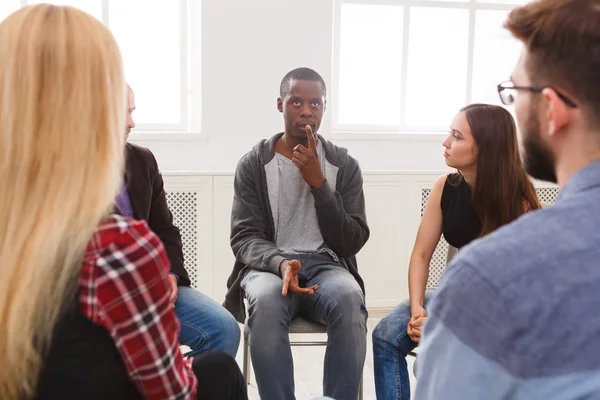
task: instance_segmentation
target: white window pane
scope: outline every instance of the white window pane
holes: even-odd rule
[[[58,5],[67,5],[75,7],[84,11],[90,14],[102,22],[102,0],[29,0],[27,4],[31,4],[48,3]],[[0,0],[2,2],[5,0]]]
[[[466,97],[468,38],[469,15],[468,10],[414,7],[411,11],[409,40],[407,90],[405,122],[409,127],[420,128],[436,128],[449,126],[453,117],[465,103]]]
[[[496,104],[501,104],[497,91],[497,84],[509,79],[519,57],[521,46],[520,42],[513,38],[502,26],[509,12],[497,10],[479,10],[476,14],[474,58],[472,88],[472,101]]]
[[[21,6],[20,0],[0,0],[0,21],[4,20],[4,19],[15,11],[19,9]]]
[[[343,4],[341,11],[341,25],[339,83],[339,113],[338,124],[395,125],[400,124],[400,96],[402,53],[402,35],[403,7],[395,6]]]
[[[109,25],[119,43],[123,55],[127,80],[135,92],[137,108],[134,117],[137,124],[181,124],[181,78],[181,52],[186,50],[181,48],[182,42],[181,31],[180,0],[118,0],[109,2]]]

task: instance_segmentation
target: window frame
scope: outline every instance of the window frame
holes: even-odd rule
[[[425,7],[468,10],[469,15],[466,81],[466,104],[471,104],[474,62],[476,15],[479,10],[510,11],[520,4],[489,0],[485,1],[469,0],[465,1],[415,0],[334,0],[333,20],[333,52],[331,92],[331,106],[332,114],[331,133],[333,138],[340,139],[368,140],[375,139],[381,140],[398,139],[438,139],[447,136],[447,129],[433,126],[427,127],[411,127],[405,123],[408,70],[408,55],[410,35],[410,23],[411,7]],[[343,4],[370,5],[391,5],[403,7],[403,30],[401,50],[402,54],[401,86],[400,93],[400,125],[368,124],[339,124],[339,109],[341,38],[341,12]]]
[[[171,140],[176,136],[182,139],[196,139],[202,137],[201,130],[202,106],[202,93],[201,78],[202,74],[201,41],[201,0],[171,0],[180,2],[179,34],[181,50],[180,55],[180,102],[181,106],[179,123],[152,123],[136,122],[136,127],[131,133],[132,137],[153,140]],[[102,7],[102,21],[110,30],[109,11],[111,1],[124,1],[122,0],[89,0],[100,2]],[[29,0],[20,0],[21,7],[29,5]]]

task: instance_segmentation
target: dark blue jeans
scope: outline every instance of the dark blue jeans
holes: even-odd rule
[[[374,371],[377,400],[410,400],[410,384],[406,357],[418,344],[411,340],[407,333],[407,326],[411,318],[410,301],[406,300],[398,306],[378,323],[372,334],[374,359]],[[430,289],[425,292],[424,309],[427,305],[435,295],[435,290]]]
[[[193,288],[179,286],[178,295],[175,305],[175,313],[181,324],[179,339],[180,344],[190,347],[191,351],[190,356],[196,356],[207,351],[222,350],[235,358],[237,352],[241,333],[240,328],[236,320],[226,309],[206,295]]]

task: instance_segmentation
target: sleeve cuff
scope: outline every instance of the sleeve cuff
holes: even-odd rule
[[[280,270],[280,266],[281,264],[286,258],[282,256],[278,255],[274,256],[273,256],[269,262],[269,267],[272,272],[277,275],[281,277]]]
[[[310,190],[313,195],[316,203],[321,203],[326,202],[332,198],[333,198],[335,192],[328,183],[326,180],[320,187],[313,189]]]

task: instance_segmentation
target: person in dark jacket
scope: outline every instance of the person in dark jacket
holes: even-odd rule
[[[277,106],[284,117],[285,131],[259,143],[239,161],[234,178],[234,195],[231,225],[231,245],[237,261],[229,280],[225,306],[242,322],[245,317],[243,297],[248,301],[251,355],[261,399],[294,399],[293,365],[288,333],[290,321],[297,315],[327,325],[329,338],[325,360],[324,395],[340,400],[355,400],[358,394],[366,350],[367,315],[362,278],[358,274],[355,256],[367,241],[369,234],[365,213],[362,175],[357,161],[348,155],[347,150],[336,146],[317,134],[326,106],[326,86],[321,76],[309,68],[299,68],[288,73],[282,81]]]
[[[173,217],[168,207],[162,177],[155,158],[151,151],[143,147],[126,143],[126,163],[124,184],[116,200],[117,207],[122,215],[146,221],[151,229],[163,241],[171,266],[169,280],[172,290],[171,302],[174,304],[175,312],[181,324],[180,343],[191,348],[193,356],[211,350],[222,350],[235,357],[239,345],[240,335],[239,325],[228,311],[206,295],[190,287],[190,279],[184,265],[181,234],[179,230],[173,223]],[[135,126],[132,116],[135,106],[134,92],[128,87],[128,114],[126,130],[127,136]]]

